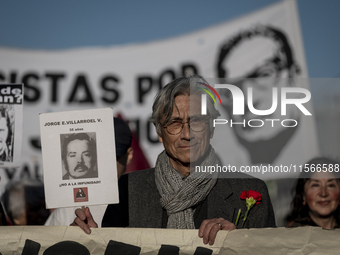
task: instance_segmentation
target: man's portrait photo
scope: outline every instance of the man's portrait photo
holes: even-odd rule
[[[13,147],[14,135],[13,130],[14,122],[10,116],[10,112],[14,112],[11,105],[0,105],[0,161],[5,162],[12,162],[13,160]]]
[[[238,32],[223,42],[218,52],[216,64],[217,75],[222,81],[236,86],[241,89],[245,97],[248,97],[247,93],[251,87],[252,104],[255,109],[264,111],[270,109],[273,105],[273,89],[275,86],[280,92],[280,88],[295,86],[295,79],[299,71],[298,65],[295,61],[293,51],[288,39],[284,32],[278,29],[268,26],[260,25]],[[266,123],[265,126],[253,128],[247,125],[236,125],[232,127],[233,132],[239,143],[247,150],[252,164],[265,163],[273,163],[286,145],[290,140],[296,131],[297,127],[284,128],[280,123],[281,119],[299,119],[299,113],[294,109],[287,109],[287,116],[281,116],[280,105],[272,114],[266,115],[256,115],[250,111],[246,99],[245,102],[245,110],[244,115],[233,115],[233,100],[229,91],[223,90],[220,94],[222,98],[224,110],[234,122],[240,123],[255,119],[261,119]],[[274,119],[278,121],[273,126],[271,122],[266,122],[266,119]]]
[[[97,160],[96,139],[96,133],[91,132],[89,133],[83,133],[61,134],[60,136],[62,153],[63,173],[63,180],[77,179],[90,178],[98,178]]]

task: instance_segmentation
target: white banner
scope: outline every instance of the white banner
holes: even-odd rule
[[[244,229],[229,231],[219,231],[213,245],[203,245],[203,239],[198,237],[198,230],[151,229],[135,228],[105,228],[93,229],[90,235],[85,234],[79,227],[39,226],[12,226],[0,228],[0,254],[28,254],[32,255],[49,254],[67,254],[71,252],[75,254],[89,254],[93,255],[114,254],[145,254],[149,255],[164,254],[202,255],[221,254],[296,254],[338,254],[339,247],[340,229],[326,230],[319,227],[278,228]]]
[[[19,179],[26,175],[41,179],[41,157],[38,113],[76,110],[93,108],[112,107],[115,115],[119,114],[128,119],[136,131],[149,162],[153,166],[163,147],[159,142],[154,127],[149,122],[153,98],[162,86],[184,73],[195,72],[207,78],[221,77],[221,67],[222,49],[228,47],[228,40],[234,38],[243,31],[257,31],[252,34],[261,34],[263,30],[267,37],[282,48],[289,48],[289,56],[284,57],[286,62],[290,62],[289,73],[294,68],[294,77],[307,77],[307,72],[295,1],[289,0],[277,3],[259,11],[232,21],[182,36],[148,43],[124,45],[120,46],[48,51],[0,48],[1,63],[0,68],[0,83],[25,83],[25,93],[22,168],[18,171],[6,169],[0,173],[4,181],[15,178]],[[270,162],[274,162],[285,153],[294,163],[298,151],[300,163],[317,154],[314,126],[302,125],[282,148]],[[243,54],[242,61],[236,61],[237,74],[250,70],[249,62],[271,52],[269,44],[259,42],[252,45],[252,53]],[[237,165],[251,164],[249,153],[230,133],[228,147],[235,153],[244,153],[244,157],[237,157]],[[303,139],[296,140],[303,148],[294,149],[294,139],[299,137]],[[272,31],[277,31],[281,36],[281,43],[276,40],[278,36]]]

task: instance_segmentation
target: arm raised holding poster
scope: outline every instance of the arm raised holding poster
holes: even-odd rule
[[[54,208],[76,206],[83,206],[105,204],[118,202],[117,173],[116,158],[111,156],[115,154],[115,145],[113,121],[113,110],[109,108],[50,113],[44,113],[40,114],[40,121],[43,161],[46,202],[47,208]]]
[[[127,165],[133,160],[133,156],[134,152],[132,146],[132,133],[129,126],[127,122],[122,119],[116,117],[113,118],[114,126],[115,146],[116,150],[117,174],[118,178],[125,173],[127,169]],[[56,208],[51,214],[45,223],[45,225],[50,225],[61,226],[59,225],[67,226],[74,221],[75,215],[75,211],[78,207],[68,207],[66,208]],[[92,220],[88,220],[87,223],[90,227],[93,220],[97,222],[100,228],[102,220],[107,205],[92,205],[87,207],[91,213]],[[86,194],[80,187],[75,197],[84,197]]]

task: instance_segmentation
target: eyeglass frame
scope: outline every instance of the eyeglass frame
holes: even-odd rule
[[[175,119],[171,121],[169,121],[169,124],[161,126],[167,131],[167,133],[170,135],[176,135],[180,134],[183,130],[185,124],[188,124],[189,128],[192,132],[202,132],[206,130],[207,126],[208,123],[209,125],[210,119],[211,118],[204,117],[206,118],[201,118],[204,120],[205,126],[203,130],[198,131],[192,130],[191,126],[190,128],[190,123],[192,118],[199,117],[197,116],[192,116],[194,117],[190,117],[189,121],[183,122],[183,121],[181,122],[178,118],[178,120]],[[169,132],[167,128],[167,127],[176,122],[181,123],[181,128],[179,132],[174,134]]]
[[[282,66],[281,61],[281,60],[278,56],[274,56],[274,57],[266,61],[265,63],[258,67],[247,73],[243,78],[229,79],[229,82],[238,87],[242,89],[243,83],[246,80],[253,80],[254,84],[261,85],[261,81],[260,83],[259,80],[265,78],[269,78],[267,77],[262,77],[262,76],[258,74],[261,73],[263,68],[273,67],[273,69],[275,72],[274,76],[270,77],[271,78],[275,79],[275,83],[274,81],[273,86],[276,84],[278,79],[279,79],[278,75],[281,71],[285,69],[287,67]]]

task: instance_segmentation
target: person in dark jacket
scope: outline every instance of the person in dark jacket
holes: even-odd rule
[[[195,171],[204,167],[219,164],[219,160],[210,142],[214,132],[213,121],[220,114],[215,108],[212,98],[207,100],[207,115],[201,115],[201,96],[203,92],[199,87],[207,83],[201,76],[195,76],[177,78],[161,89],[154,101],[151,120],[155,126],[159,137],[159,141],[164,144],[164,151],[159,154],[154,168],[136,172],[122,176],[119,182],[120,203],[115,205],[109,205],[103,219],[102,226],[115,227],[165,228],[178,229],[199,229],[198,233],[205,244],[213,244],[218,230],[232,230],[238,228],[234,224],[239,207],[246,212],[246,202],[239,198],[242,190],[253,190],[262,194],[262,202],[254,207],[249,215],[246,227],[275,227],[275,222],[273,210],[266,186],[263,181],[238,173],[222,177],[205,171]],[[86,233],[90,233],[90,228],[97,225],[92,219],[89,210],[76,210],[77,217],[72,224],[80,226]]]

